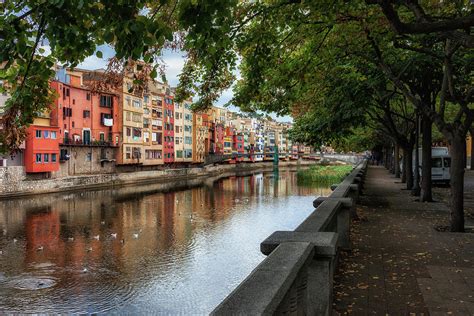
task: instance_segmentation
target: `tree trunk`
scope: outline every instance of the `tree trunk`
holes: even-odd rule
[[[405,162],[404,158],[405,156],[402,151],[403,158],[402,161],[402,167],[403,165],[402,169],[401,180],[402,183],[406,183],[407,179],[407,175]]]
[[[395,158],[393,152],[394,154],[394,146],[390,146],[390,153],[389,151],[390,159],[390,173],[395,174]]]
[[[467,143],[465,140],[463,148],[463,162],[464,168],[467,168]]]
[[[451,142],[451,165],[450,169],[451,181],[451,217],[450,230],[454,232],[464,232],[464,210],[463,206],[464,186],[464,162],[463,157],[464,153],[463,148],[465,145],[465,138],[455,134]]]
[[[421,193],[420,202],[432,202],[432,165],[431,161],[432,155],[431,156],[432,126],[432,122],[427,115],[423,115],[422,120],[422,174],[421,189]]]
[[[404,168],[406,175],[406,188],[410,191],[413,187],[414,182],[413,175],[413,167],[412,156],[413,146],[405,148],[404,148],[403,152],[404,156],[403,155],[404,164]]]
[[[474,170],[474,129],[473,127],[470,131],[471,140],[470,147],[471,150],[470,151],[471,154],[470,159],[470,170]]]
[[[400,171],[399,150],[400,148],[398,144],[395,144],[394,153],[394,168],[395,178],[400,178]]]

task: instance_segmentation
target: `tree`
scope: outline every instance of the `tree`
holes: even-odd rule
[[[229,42],[227,34],[232,23],[238,0],[223,1],[213,0],[191,1],[192,0],[129,1],[89,0],[48,1],[38,0],[10,0],[0,1],[0,78],[3,82],[1,92],[8,91],[11,96],[7,102],[0,135],[0,142],[2,151],[14,152],[25,138],[26,128],[38,114],[48,110],[54,95],[47,82],[54,77],[54,67],[56,63],[71,67],[75,67],[87,57],[96,54],[100,59],[103,53],[97,49],[99,45],[111,45],[115,51],[115,61],[119,61],[123,67],[130,60],[141,60],[154,66],[151,75],[155,78],[160,67],[160,57],[163,48],[178,48],[187,50],[189,60],[208,58],[208,63],[200,65],[201,74],[195,74],[197,79],[202,78],[203,85],[194,84],[198,89],[204,103],[208,104],[217,98],[221,89],[231,77],[230,67],[234,53],[226,54],[225,63],[219,62],[224,56],[219,46],[226,47]],[[49,45],[50,53],[42,49],[43,44]],[[182,77],[183,84],[187,80],[186,73]],[[139,79],[134,84],[144,85]]]

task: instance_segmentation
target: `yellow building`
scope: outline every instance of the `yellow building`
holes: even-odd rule
[[[205,161],[205,157],[207,153],[206,150],[206,144],[209,142],[208,137],[209,133],[206,124],[203,119],[203,114],[199,113],[194,113],[192,118],[193,120],[192,131],[193,129],[193,152],[192,150],[193,156],[193,163],[201,163]]]
[[[143,133],[143,124],[144,104],[143,93],[133,90],[133,78],[130,76],[126,76],[123,81],[122,91],[123,99],[122,127],[121,162],[123,164],[134,164],[143,163],[144,158]]]
[[[163,156],[163,123],[162,119],[163,115],[163,95],[165,91],[164,85],[155,81],[150,81],[148,88],[147,94],[144,98],[144,104],[145,104],[143,121],[144,135],[144,156],[143,165],[159,165],[164,163]]]

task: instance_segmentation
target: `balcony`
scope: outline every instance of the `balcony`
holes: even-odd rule
[[[95,141],[79,139],[64,138],[61,144],[59,145],[76,146],[82,146],[101,147],[117,147],[112,142],[104,141]]]

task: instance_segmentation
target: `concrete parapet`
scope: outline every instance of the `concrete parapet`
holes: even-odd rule
[[[337,259],[338,249],[350,249],[351,245],[350,236],[350,218],[356,214],[355,205],[361,192],[367,166],[367,161],[363,159],[339,185],[335,186],[333,191],[329,197],[319,197],[313,203],[315,210],[293,231],[276,231],[260,244],[261,252],[269,256],[213,311],[214,315],[294,314],[325,315],[331,314],[332,306],[333,277]],[[311,254],[307,253],[310,248]]]

